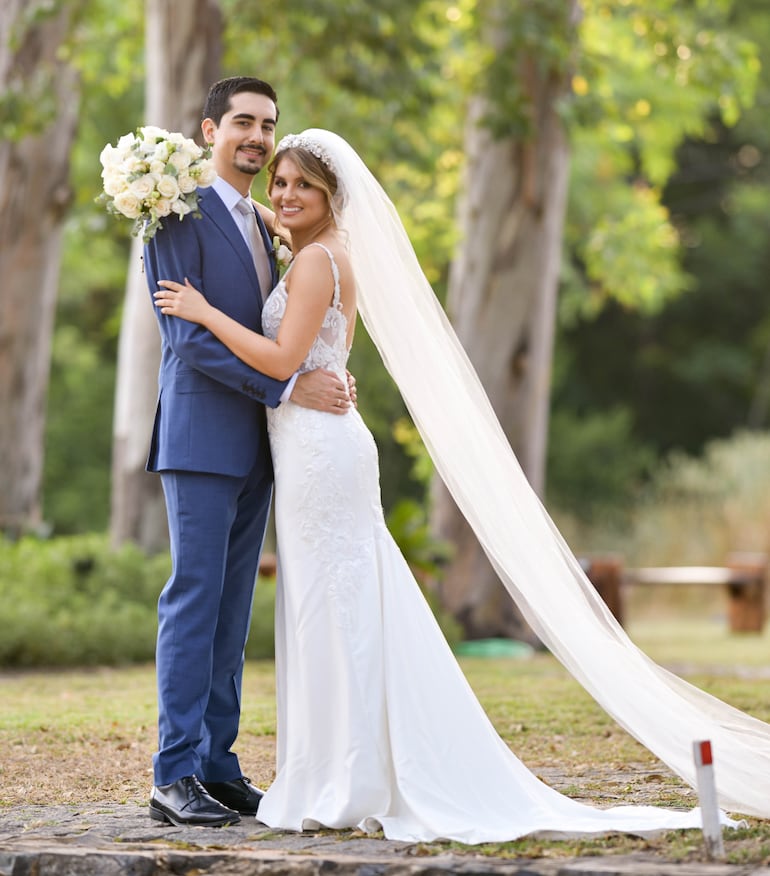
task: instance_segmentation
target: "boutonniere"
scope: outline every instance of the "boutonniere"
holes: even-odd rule
[[[273,246],[272,253],[277,265],[279,276],[283,275],[291,262],[293,254],[290,248],[282,241],[278,235],[273,237]]]
[[[100,156],[102,167],[103,191],[95,200],[104,204],[110,213],[133,220],[132,234],[143,233],[144,243],[148,242],[162,225],[162,219],[176,214],[180,219],[189,214],[200,217],[198,209],[198,189],[212,184],[216,176],[209,149],[200,147],[192,140],[178,133],[172,133],[153,126],[145,126],[120,138],[116,146],[109,144],[104,147]]]

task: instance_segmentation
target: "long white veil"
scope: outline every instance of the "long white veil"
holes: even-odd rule
[[[544,644],[614,719],[691,786],[696,786],[691,742],[705,738],[712,741],[719,804],[730,811],[770,818],[770,726],[696,688],[654,663],[634,645],[603,603],[526,480],[474,370],[421,269],[393,204],[353,149],[337,134],[312,128],[300,135],[317,143],[331,160],[345,195],[338,222],[348,236],[363,321],[401,393],[439,473],[475,533],[515,603]]]

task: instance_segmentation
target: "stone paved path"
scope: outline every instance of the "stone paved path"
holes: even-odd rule
[[[145,807],[134,804],[23,806],[0,811],[0,876],[151,876],[168,876],[172,874],[229,876],[402,876],[591,876],[770,876],[770,868],[712,863],[670,863],[646,853],[600,857],[519,859],[488,858],[479,854],[431,854],[425,846],[365,837],[354,833],[289,834],[273,832],[249,818],[237,825],[219,829],[167,827],[149,819]]]

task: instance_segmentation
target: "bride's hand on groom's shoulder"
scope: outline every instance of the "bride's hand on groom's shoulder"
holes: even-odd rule
[[[323,369],[318,369],[298,375],[290,397],[291,401],[303,407],[335,414],[345,414],[351,407],[351,397],[348,387],[336,373]],[[353,404],[355,400],[355,380],[353,380],[354,393]]]
[[[174,281],[164,280],[158,280],[159,290],[154,293],[155,304],[162,314],[176,316],[191,322],[205,324],[206,320],[212,309],[202,294],[185,278],[184,286]]]

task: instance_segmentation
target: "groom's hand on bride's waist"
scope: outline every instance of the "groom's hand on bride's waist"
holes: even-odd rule
[[[335,372],[322,369],[299,374],[289,399],[300,406],[335,414],[344,414],[352,407],[351,394],[349,388],[351,374],[346,385]],[[353,377],[353,402],[355,399],[355,381]]]
[[[346,371],[348,386],[348,396],[353,406],[357,408],[357,395],[356,378],[350,371]]]

